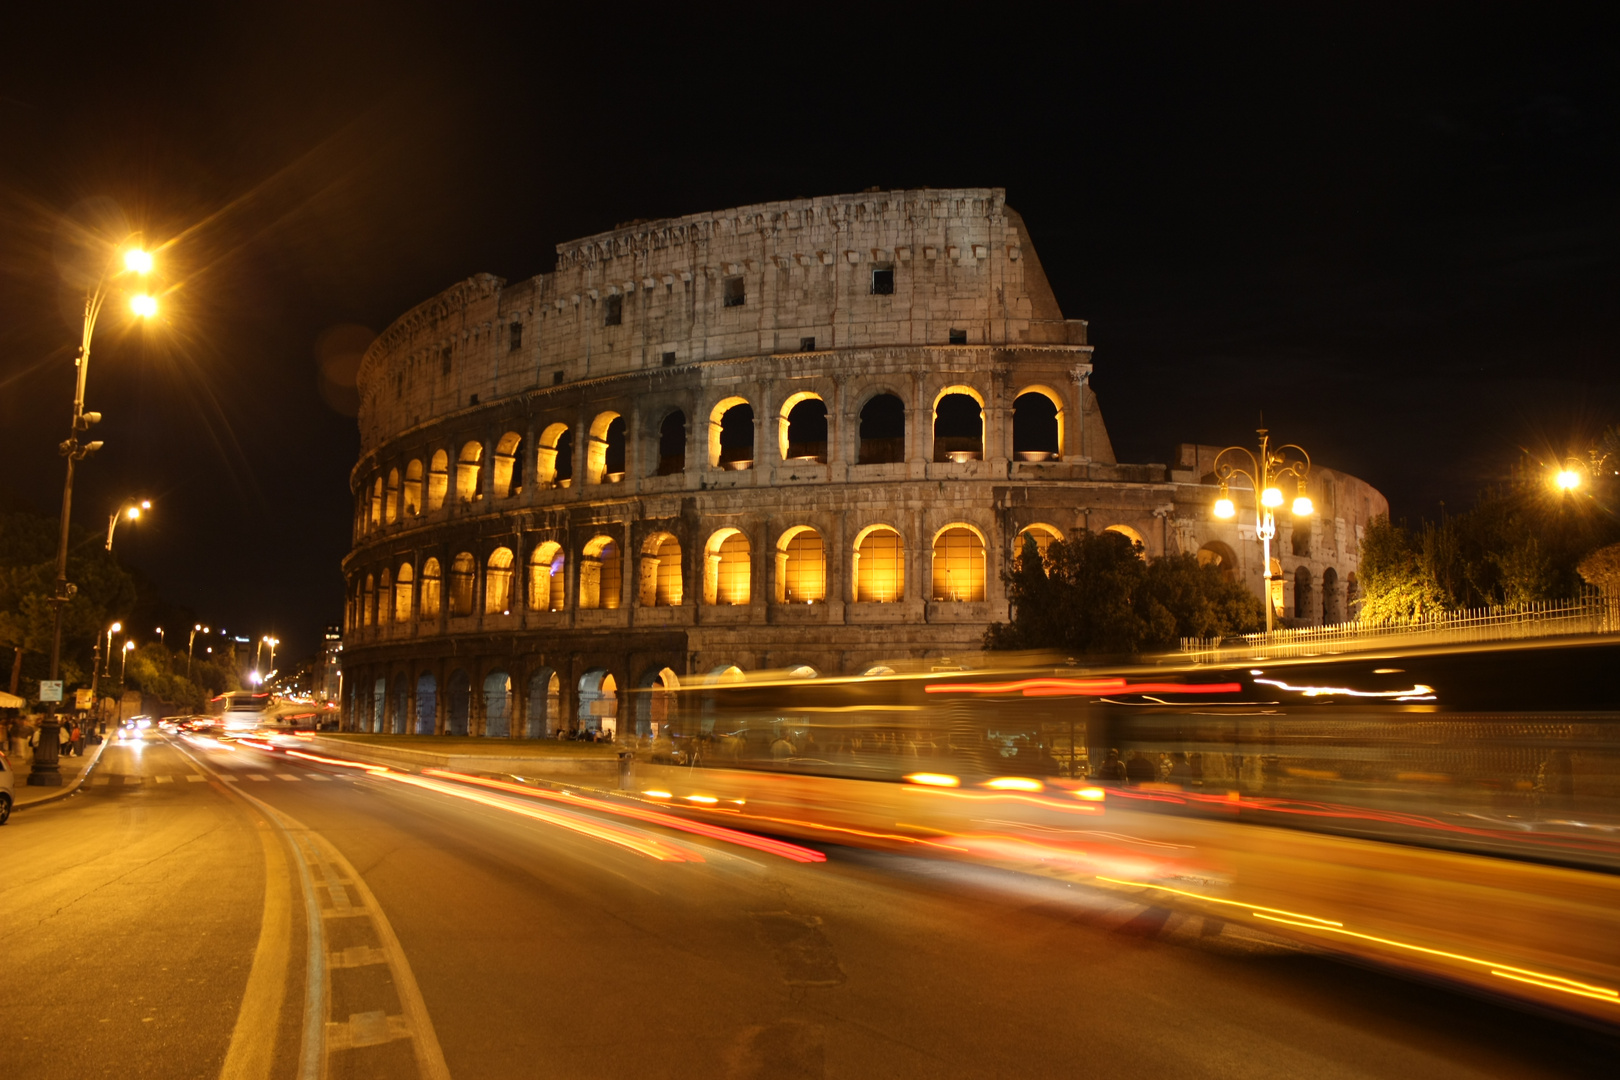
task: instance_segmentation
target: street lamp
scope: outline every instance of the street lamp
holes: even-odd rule
[[[267,644],[270,649],[269,668],[273,670],[275,666],[274,659],[275,649],[280,643],[279,639],[272,636],[266,635],[261,640],[261,644]]]
[[[164,627],[155,627],[154,632],[160,637],[160,644],[166,648],[166,641]]]
[[[126,640],[121,651],[120,662],[120,676],[119,681],[121,686],[124,681],[128,653],[137,647],[132,640]]]
[[[209,628],[199,623],[193,626],[188,638],[188,655],[187,678],[191,678],[192,659],[193,655],[195,638],[199,632],[205,634],[210,632]]]
[[[121,259],[117,253],[105,265],[94,289],[85,297],[81,345],[76,361],[77,373],[69,437],[58,446],[67,463],[61,510],[55,588],[52,600],[55,609],[50,666],[50,682],[61,681],[61,649],[65,608],[75,590],[66,578],[71,512],[72,488],[75,464],[102,447],[101,440],[80,441],[80,436],[101,420],[101,413],[84,411],[84,400],[93,333],[113,281],[124,273],[149,274],[153,265],[152,255],[137,246],[123,251]],[[28,781],[30,786],[62,786],[59,758],[60,701],[52,702],[40,726],[39,740]],[[156,314],[156,301],[145,295],[133,299],[130,307],[137,317],[148,318]]]
[[[1583,485],[1589,478],[1594,480],[1601,476],[1604,467],[1613,453],[1600,453],[1598,449],[1593,448],[1588,451],[1588,461],[1584,462],[1574,455],[1567,457],[1561,467],[1550,476],[1551,483],[1561,493],[1571,493]]]
[[[122,630],[121,622],[114,621],[105,632],[106,648],[102,648],[102,635],[98,633],[93,653],[91,699],[96,712],[98,724],[100,720],[100,709],[98,692],[103,656],[106,656],[110,674],[111,635]]]
[[[1274,511],[1287,501],[1279,482],[1291,477],[1297,481],[1296,494],[1291,508],[1295,517],[1308,517],[1315,509],[1306,491],[1310,459],[1305,450],[1294,443],[1275,448],[1270,445],[1267,429],[1261,428],[1259,432],[1259,457],[1242,447],[1228,447],[1216,455],[1214,472],[1220,483],[1219,495],[1213,508],[1216,517],[1230,519],[1236,516],[1237,509],[1231,495],[1230,481],[1235,476],[1246,476],[1256,494],[1256,529],[1262,544],[1264,565],[1266,628],[1268,633],[1274,630],[1276,607],[1273,594],[1280,593],[1282,577],[1272,573],[1271,542],[1275,535]],[[1298,460],[1289,461],[1289,450],[1296,451]],[[1221,460],[1229,455],[1238,460],[1238,464]],[[1249,468],[1243,468],[1240,456],[1248,459]]]
[[[138,501],[131,499],[125,501],[109,518],[106,543],[106,550],[111,551],[116,527],[121,518],[133,522],[139,519],[145,511],[151,508],[150,500],[142,500]]]

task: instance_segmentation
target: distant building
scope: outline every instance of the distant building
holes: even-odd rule
[[[343,649],[343,634],[341,626],[326,626],[323,637],[322,674],[318,686],[318,695],[322,700],[339,701],[341,696],[341,656]]]
[[[1063,317],[1023,220],[997,188],[871,192],[770,203],[632,225],[557,246],[556,270],[517,283],[475,275],[405,313],[371,345],[359,369],[361,456],[352,470],[353,546],[345,561],[347,661],[341,701],[346,728],[400,732],[538,736],[580,725],[645,732],[661,713],[661,691],[751,668],[856,674],[893,657],[949,657],[976,651],[988,624],[1009,618],[1001,571],[1029,533],[1042,545],[1081,530],[1115,530],[1140,543],[1147,557],[1192,552],[1260,592],[1263,570],[1253,522],[1215,520],[1211,449],[1184,444],[1172,465],[1117,463],[1094,391],[1086,321]],[[1309,484],[1320,513],[1296,529],[1286,514],[1273,550],[1287,584],[1277,606],[1301,624],[1343,618],[1354,589],[1361,531],[1386,501],[1360,479],[1314,467]]]

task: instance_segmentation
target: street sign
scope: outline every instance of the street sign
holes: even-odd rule
[[[80,688],[75,691],[75,709],[78,711],[90,711],[94,706],[94,696],[91,690],[87,688]]]
[[[62,680],[42,680],[40,684],[39,701],[43,703],[48,702],[61,702],[63,698],[63,688],[64,684]]]

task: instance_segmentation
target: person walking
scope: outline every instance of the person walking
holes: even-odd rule
[[[85,733],[83,727],[78,721],[74,721],[72,727],[71,740],[74,754],[79,757],[83,756]]]
[[[1159,778],[1158,770],[1154,762],[1143,754],[1141,750],[1135,750],[1125,765],[1126,779],[1133,785],[1156,782]]]
[[[1120,752],[1116,749],[1109,749],[1105,760],[1099,770],[1099,779],[1106,782],[1123,783],[1127,780],[1127,769],[1120,757]]]

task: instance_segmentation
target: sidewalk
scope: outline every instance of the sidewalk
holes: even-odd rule
[[[81,757],[60,756],[58,763],[63,783],[60,787],[31,786],[27,784],[27,773],[19,767],[15,776],[14,799],[14,810],[19,810],[65,798],[76,791],[99,760],[100,755],[117,736],[115,732],[105,737],[101,744],[88,747],[86,753]]]

